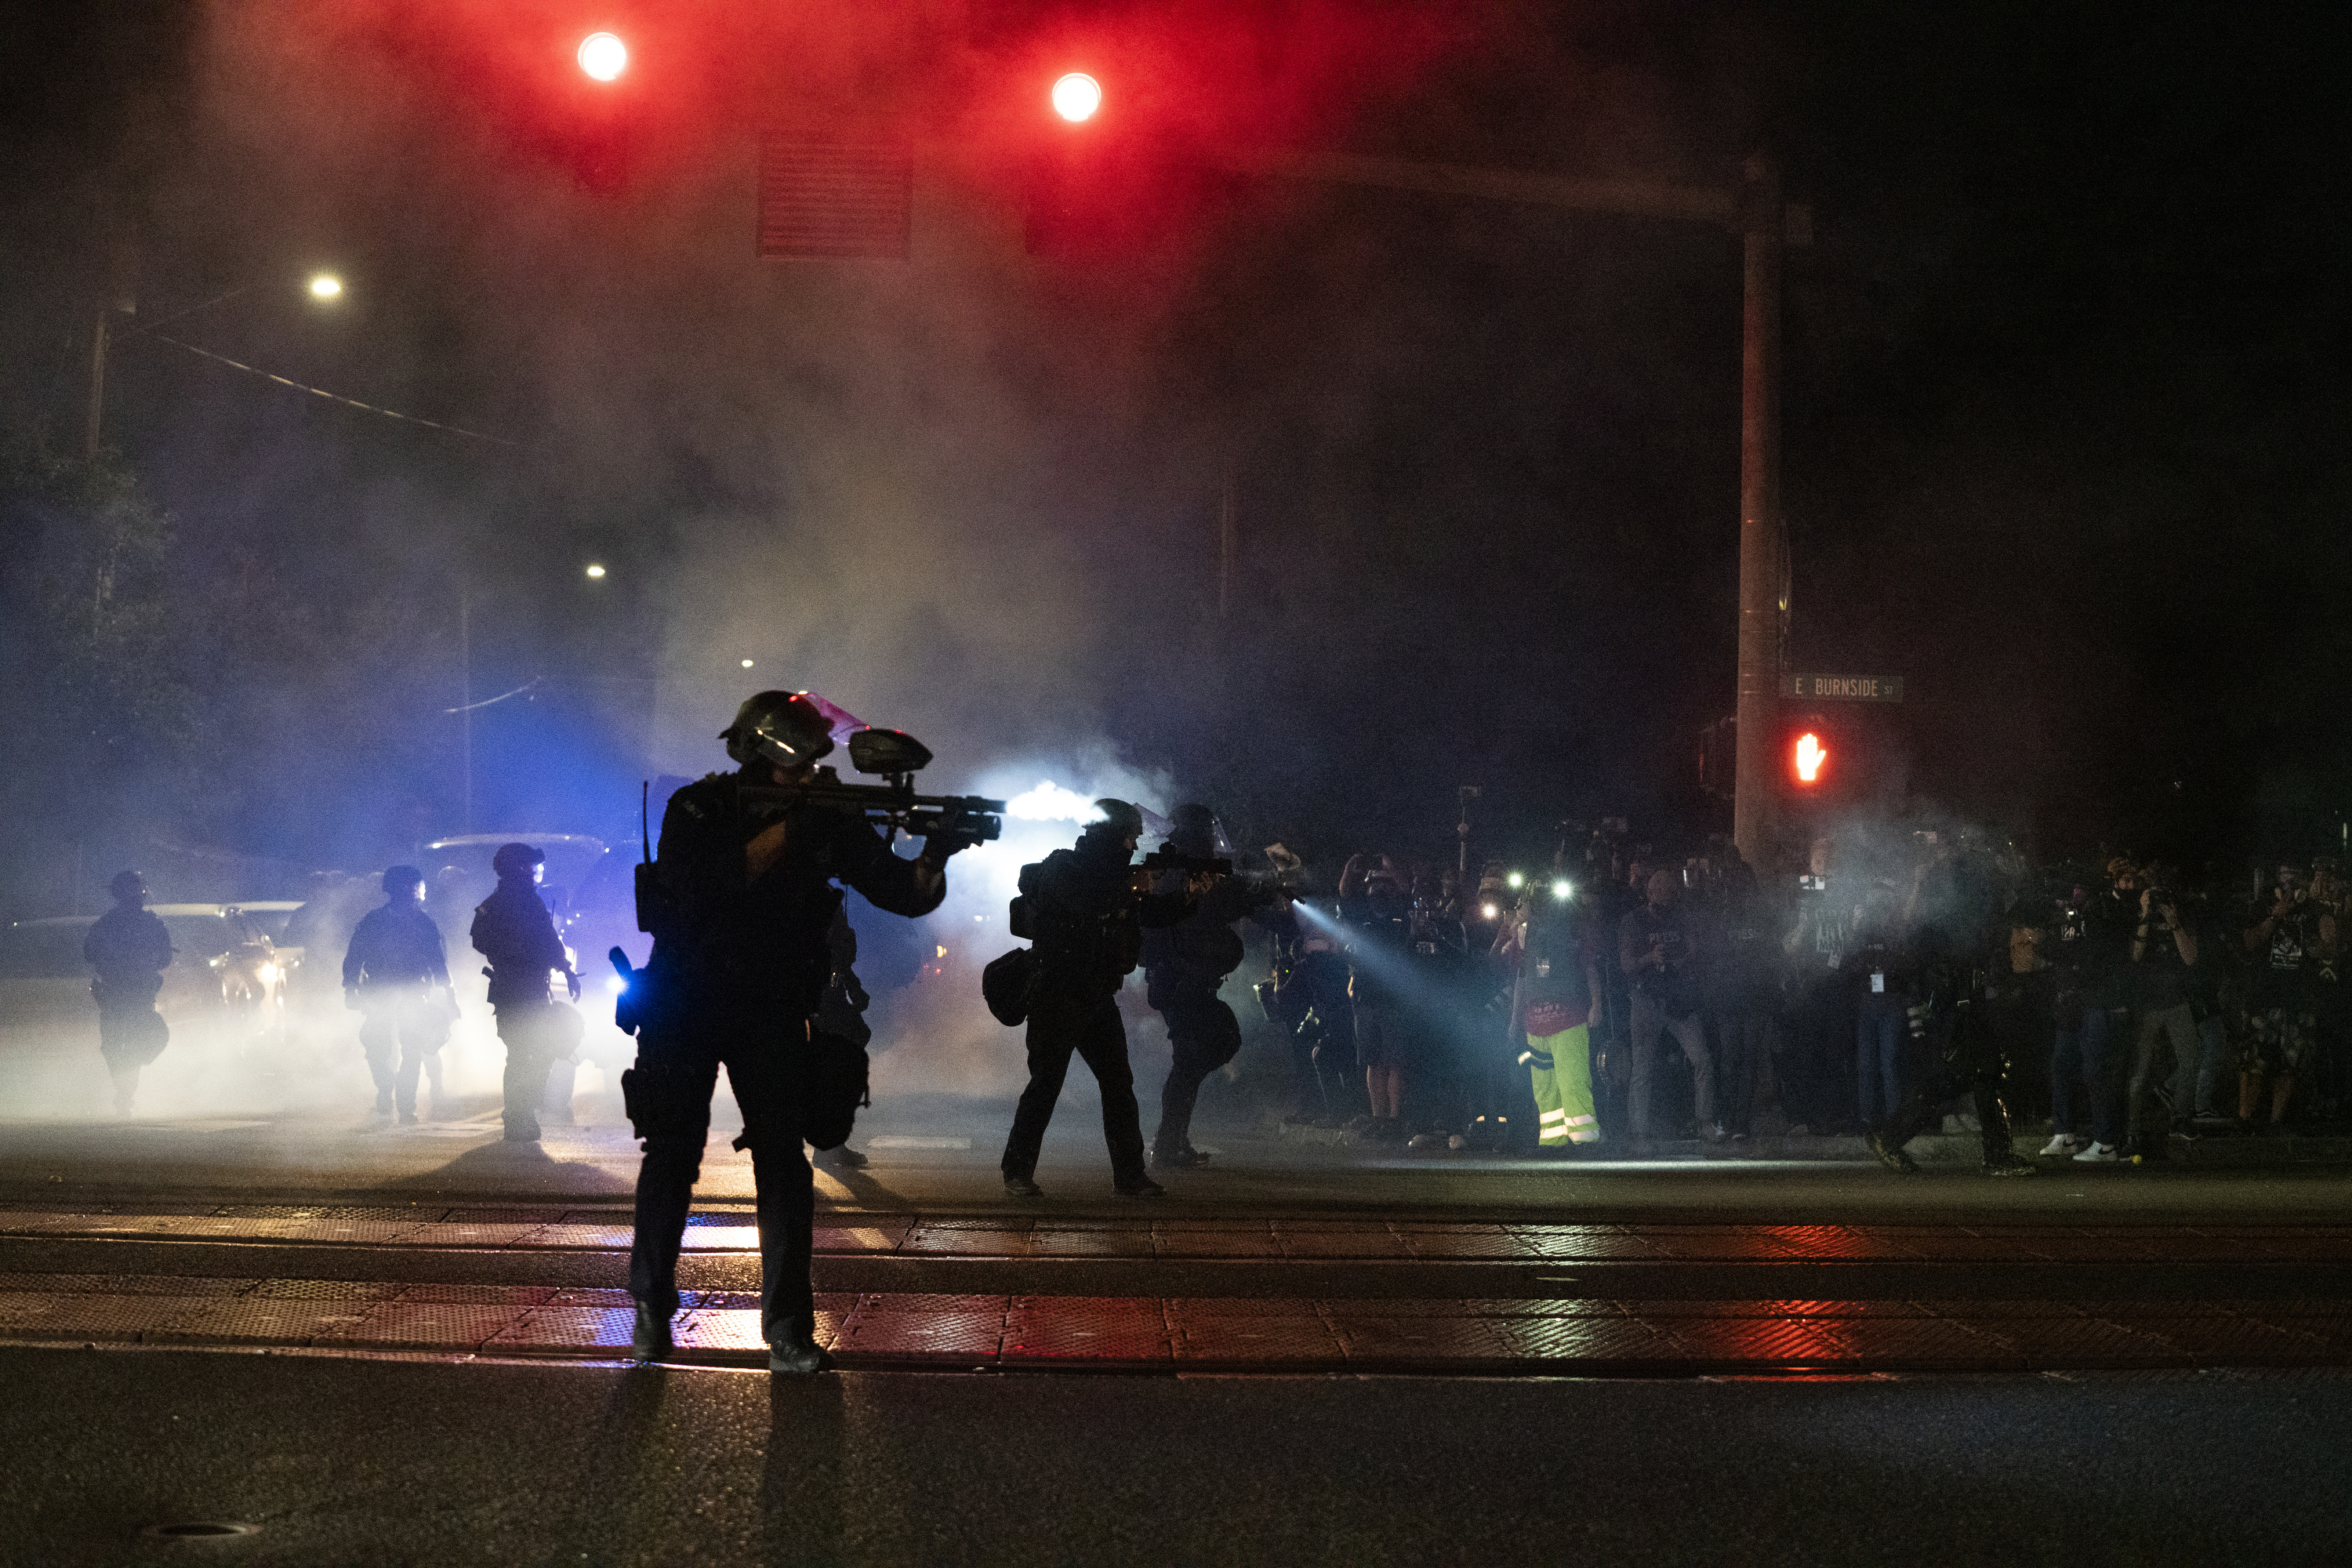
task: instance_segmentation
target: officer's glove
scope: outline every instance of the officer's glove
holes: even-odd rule
[[[940,828],[926,836],[922,855],[936,861],[943,861],[975,845],[978,839]]]
[[[576,972],[566,970],[565,980],[571,1001],[576,1002],[580,999],[582,993],[582,985],[580,978]]]

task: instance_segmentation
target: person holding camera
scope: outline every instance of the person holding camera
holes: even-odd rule
[[[1024,1199],[1043,1195],[1033,1177],[1044,1138],[1074,1053],[1092,1069],[1101,1091],[1103,1125],[1117,1193],[1127,1197],[1157,1197],[1165,1190],[1149,1175],[1127,1040],[1116,996],[1141,958],[1144,930],[1174,925],[1192,909],[1197,890],[1191,879],[1181,893],[1143,891],[1131,863],[1143,829],[1141,812],[1129,802],[1108,798],[1095,802],[1099,816],[1082,829],[1076,844],[1023,868],[1019,884],[1036,967],[1027,1008],[1027,1083],[1021,1095],[1000,1165],[1007,1194]]]
[[[2167,1158],[2168,1136],[2175,1121],[2184,1125],[2192,1119],[2200,1054],[2200,1032],[2191,996],[2192,973],[2201,956],[2199,940],[2167,878],[2154,875],[2138,893],[2137,922],[2129,949],[2132,998],[2138,1011],[2127,1089],[2126,1139],[2132,1153],[2146,1158]],[[2156,1118],[2148,1106],[2160,1042],[2168,1042],[2173,1058],[2170,1117]]]
[[[1619,928],[1619,962],[1632,986],[1632,1076],[1629,1119],[1633,1141],[1645,1144],[1655,1136],[1650,1113],[1661,1034],[1671,1033],[1681,1047],[1693,1072],[1695,1111],[1703,1136],[1718,1142],[1727,1135],[1717,1116],[1716,1076],[1701,1018],[1703,994],[1700,958],[1687,913],[1678,907],[1680,889],[1675,872],[1659,869],[1647,880],[1646,903],[1624,914]]]
[[[671,1349],[678,1256],[709,1125],[711,1098],[723,1063],[745,1127],[735,1146],[751,1151],[761,1261],[761,1315],[772,1373],[807,1375],[832,1364],[817,1342],[810,1270],[814,1187],[803,1138],[842,1141],[844,1086],[813,1027],[835,963],[829,937],[846,884],[884,912],[915,919],[938,908],[946,894],[946,862],[970,840],[935,832],[914,860],[892,853],[889,840],[860,816],[820,805],[799,805],[779,816],[752,810],[746,790],[810,784],[833,743],[830,721],[806,695],[766,690],[746,700],[722,736],[740,771],[711,774],[676,792],[666,811],[649,889],[640,888],[640,922],[654,927],[654,952],[622,996],[639,1049],[622,1084],[628,1116],[645,1149],[636,1184],[629,1289],[637,1305],[634,1351],[639,1360],[657,1360]]]

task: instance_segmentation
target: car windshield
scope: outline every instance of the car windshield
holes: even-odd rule
[[[241,906],[238,912],[250,925],[277,944],[285,945],[289,921],[300,906],[289,903],[281,908]]]
[[[219,915],[174,915],[163,917],[179,963],[210,959],[225,953],[249,938],[232,919]]]

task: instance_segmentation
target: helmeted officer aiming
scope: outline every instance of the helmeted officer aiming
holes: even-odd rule
[[[1115,1189],[1126,1196],[1158,1196],[1165,1191],[1148,1173],[1125,1033],[1116,999],[1127,975],[1139,965],[1144,929],[1172,925],[1192,907],[1189,893],[1139,893],[1129,866],[1142,831],[1141,813],[1124,800],[1096,801],[1099,817],[1084,827],[1076,845],[1024,868],[1019,879],[1037,965],[1027,1012],[1028,1082],[1020,1098],[1001,1164],[1006,1191],[1018,1198],[1042,1195],[1033,1178],[1045,1134],[1074,1053],[1084,1059],[1097,1079]]]
[[[1180,1169],[1206,1163],[1208,1157],[1192,1145],[1189,1131],[1200,1090],[1207,1077],[1234,1058],[1241,1047],[1241,1027],[1232,1009],[1217,994],[1226,976],[1242,963],[1245,946],[1233,925],[1276,902],[1278,889],[1227,877],[1215,881],[1191,912],[1175,924],[1144,931],[1141,952],[1149,1001],[1160,1013],[1170,1036],[1172,1061],[1161,1095],[1160,1118],[1150,1149],[1151,1164]],[[1201,861],[1224,853],[1214,814],[1205,805],[1189,804],[1175,808],[1164,850]]]
[[[374,1113],[381,1120],[397,1114],[401,1125],[415,1124],[419,1075],[427,1058],[446,1043],[457,1011],[441,931],[423,907],[425,879],[417,868],[403,865],[388,868],[381,881],[386,902],[362,918],[354,931],[343,962],[342,980],[348,1005],[364,1016],[359,1036],[376,1089]]]
[[[510,842],[495,852],[492,864],[499,881],[492,893],[477,907],[469,933],[474,947],[488,960],[488,996],[507,1058],[502,1079],[504,1136],[508,1142],[536,1142],[541,1131],[538,1117],[552,1060],[576,1047],[582,1030],[578,1014],[551,996],[551,976],[561,972],[572,1001],[579,998],[581,984],[537,886],[543,872],[544,854],[530,845]]]
[[[722,736],[740,771],[709,775],[676,792],[666,809],[645,923],[656,934],[651,958],[625,994],[639,1043],[635,1065],[623,1079],[629,1116],[645,1148],[636,1191],[629,1288],[637,1303],[636,1355],[654,1360],[670,1349],[677,1257],[704,1148],[718,1070],[723,1062],[746,1129],[736,1144],[751,1152],[761,1250],[761,1319],[773,1372],[803,1374],[831,1363],[815,1340],[810,1267],[814,1191],[803,1136],[838,1143],[842,1131],[815,1131],[842,1109],[833,1103],[838,1085],[811,1028],[835,963],[827,939],[846,884],[883,911],[912,918],[931,912],[946,895],[945,862],[969,841],[936,833],[911,861],[891,853],[888,839],[857,816],[814,805],[761,816],[745,791],[822,781],[817,763],[834,746],[827,720],[805,696],[766,690],[747,700]]]
[[[175,951],[163,921],[145,908],[149,894],[140,872],[125,869],[109,883],[116,906],[97,919],[84,937],[83,956],[95,972],[90,992],[99,1010],[100,1050],[112,1079],[115,1110],[124,1116],[132,1111],[141,1070],[158,1058],[168,1044],[170,1028],[154,1005],[163,986],[162,972],[171,964]]]

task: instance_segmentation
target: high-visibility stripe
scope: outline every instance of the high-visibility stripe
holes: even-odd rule
[[[1545,1122],[1561,1121],[1566,1118],[1565,1110],[1561,1109],[1545,1110],[1540,1114],[1540,1120]]]
[[[1597,1123],[1597,1116],[1590,1114],[1567,1119],[1570,1126],[1592,1125]]]
[[[1570,1141],[1576,1142],[1598,1142],[1601,1134],[1597,1127],[1580,1130],[1570,1134]]]

